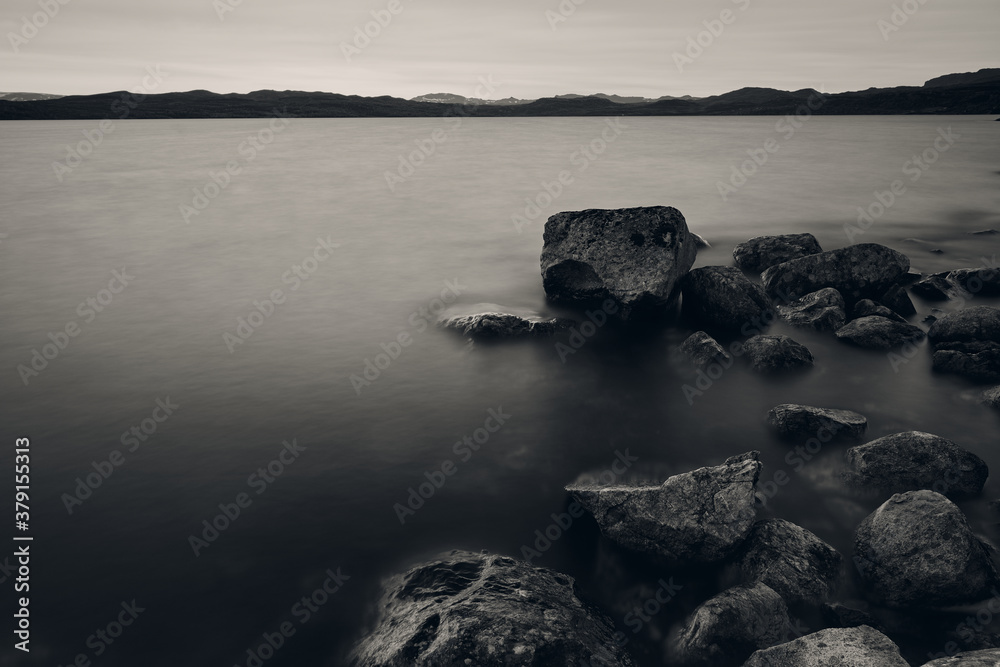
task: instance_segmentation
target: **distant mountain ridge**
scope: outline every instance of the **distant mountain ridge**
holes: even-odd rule
[[[4,93],[0,93],[0,100],[4,100],[13,102],[58,99],[63,96],[50,94],[36,93],[27,93],[8,92]]]
[[[203,90],[148,95],[141,101],[126,106],[121,102],[132,94],[123,91],[83,96],[69,96],[29,101],[8,101],[0,98],[0,120],[138,118],[247,118],[272,116],[276,110],[294,117],[432,117],[452,115],[506,117],[573,116],[784,115],[788,114],[859,115],[906,114],[1000,114],[1000,67],[971,73],[951,74],[931,79],[923,86],[908,86],[826,94],[810,89],[791,91],[749,87],[706,98],[665,97],[654,100],[600,94],[585,96],[565,95],[535,100],[472,100],[443,92],[409,100],[387,96],[373,97],[347,96],[334,93],[262,90],[244,94],[218,94]]]

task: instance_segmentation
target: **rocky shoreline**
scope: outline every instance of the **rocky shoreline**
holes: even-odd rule
[[[869,422],[864,415],[843,409],[784,403],[761,417],[780,437],[804,444],[836,442],[844,448],[843,484],[882,503],[855,526],[853,553],[841,553],[811,532],[782,518],[760,518],[762,462],[758,451],[736,452],[724,462],[655,480],[578,483],[565,487],[580,515],[591,516],[606,540],[663,572],[709,565],[735,572],[732,585],[705,599],[671,632],[662,664],[687,666],[898,665],[1000,665],[1000,636],[959,626],[940,657],[919,664],[906,661],[892,638],[909,625],[951,622],[955,609],[969,609],[972,617],[1000,612],[996,550],[973,532],[955,500],[979,500],[989,473],[986,463],[959,444],[929,433],[907,430],[864,442]],[[703,241],[689,230],[683,214],[670,206],[558,213],[547,221],[540,264],[547,299],[582,313],[579,321],[511,310],[492,304],[443,315],[438,325],[477,342],[556,336],[612,319],[620,326],[684,330],[679,362],[688,372],[708,375],[740,362],[768,377],[808,372],[816,360],[812,351],[790,337],[765,333],[775,320],[825,334],[844,344],[913,358],[927,340],[929,367],[983,385],[1000,383],[1000,307],[965,305],[970,298],[1000,295],[1000,271],[995,267],[961,268],[928,277],[911,273],[908,256],[873,242],[824,251],[811,233],[758,237],[735,246],[734,265],[692,268]],[[578,590],[572,577],[509,556],[453,551],[386,580],[371,631],[355,645],[350,659],[357,667],[475,665],[633,665],[626,634]],[[933,319],[926,330],[908,319],[917,314],[910,293],[923,299],[960,300],[961,308]],[[982,391],[983,410],[1000,409],[1000,385]],[[651,600],[662,606],[681,588],[668,580]],[[847,581],[863,594],[864,600],[841,599]]]

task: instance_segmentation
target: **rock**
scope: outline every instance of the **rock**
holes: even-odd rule
[[[945,438],[923,432],[909,431],[885,436],[850,449],[845,453],[849,471],[846,478],[852,485],[873,488],[892,493],[925,489],[930,489],[954,498],[974,497],[980,494],[988,476],[988,467],[982,459]]]
[[[853,628],[836,628],[823,630],[777,646],[755,652],[742,667],[910,667],[901,656],[898,647],[888,637],[867,625]]]
[[[690,234],[684,216],[674,208],[660,206],[609,210],[598,209],[554,214],[546,223],[543,238],[544,243],[540,262],[545,292],[552,301],[589,306],[612,298],[618,306],[616,314],[623,319],[671,306],[676,298],[679,280],[687,273],[695,260],[697,244]]]
[[[989,382],[1000,380],[1000,307],[976,306],[947,314],[941,317],[931,325],[928,335],[934,347],[933,366],[936,371],[961,374],[979,381]]]
[[[565,487],[594,516],[604,535],[624,547],[647,554],[652,554],[680,563],[701,563],[718,562],[730,555],[747,536],[756,517],[755,498],[756,484],[761,468],[758,451],[727,459],[721,466],[707,467],[670,477],[660,485],[616,485],[612,486],[572,485]]]
[[[476,339],[503,339],[553,335],[570,327],[576,322],[562,318],[545,318],[537,314],[528,312],[514,313],[493,304],[478,304],[467,310],[473,311],[463,314],[458,314],[453,311],[444,313],[438,320],[438,325],[444,328],[455,330],[466,336]]]
[[[935,608],[974,602],[990,597],[990,588],[998,584],[997,575],[987,549],[973,534],[965,517],[956,505],[939,493],[927,490],[919,490],[894,495],[863,521],[855,532],[855,561],[870,597],[890,607],[912,608],[916,607]]]
[[[790,605],[814,605],[825,601],[835,589],[843,560],[842,556],[833,548],[808,530],[782,519],[768,519],[756,522],[740,550],[739,565],[745,580],[764,583],[776,592]]]
[[[814,358],[810,351],[803,345],[784,335],[758,335],[751,338],[744,343],[744,350],[747,354],[753,370],[763,373],[772,373],[806,368],[813,366]]]
[[[1000,386],[984,391],[981,398],[983,403],[988,406],[993,408],[1000,409]]]
[[[848,628],[866,625],[870,626],[881,631],[876,619],[870,614],[864,610],[856,609],[840,603],[822,604],[820,611],[823,621],[831,627]]]
[[[956,287],[947,280],[947,274],[942,273],[934,274],[915,283],[909,288],[913,293],[922,298],[929,301],[944,301],[951,298]]]
[[[698,249],[707,249],[712,247],[710,243],[700,235],[690,232],[691,236],[695,243]]]
[[[916,309],[911,300],[907,292],[902,286],[897,284],[889,288],[878,300],[880,304],[889,308],[894,312],[903,316],[911,316],[916,314]]]
[[[773,308],[771,301],[761,287],[751,281],[738,269],[730,267],[710,266],[691,270],[681,281],[682,297],[682,309],[686,316],[709,327],[725,330],[739,331],[751,326],[759,326]]]
[[[758,274],[770,267],[791,260],[823,252],[814,235],[808,233],[756,237],[737,245],[734,250],[733,255],[736,265],[743,271]]]
[[[974,351],[959,349],[943,349],[934,352],[932,359],[934,370],[940,372],[958,374],[979,382],[992,382],[1000,380],[1000,344],[994,348],[984,349],[980,351]]]
[[[923,667],[997,667],[1000,663],[1000,648],[992,648],[982,650],[966,652],[961,652],[953,656],[936,659],[924,664]]]
[[[839,291],[833,288],[826,288],[807,295],[787,305],[778,305],[778,311],[782,318],[792,325],[810,327],[818,331],[834,331],[843,326],[846,320],[845,307],[845,302]]]
[[[863,299],[856,304],[852,312],[852,319],[856,319],[871,316],[879,316],[899,322],[906,323],[904,318],[886,306],[877,303],[869,299]]]
[[[838,330],[835,335],[839,339],[868,349],[887,350],[909,343],[913,344],[922,340],[925,336],[923,330],[916,326],[875,315],[860,318],[852,321]]]
[[[990,228],[987,229],[968,232],[968,234],[973,235],[993,235],[1000,234],[1000,231]]]
[[[680,346],[680,351],[684,354],[699,368],[703,368],[713,363],[727,364],[732,358],[716,340],[703,331],[698,331],[687,338]]]
[[[698,665],[717,667],[727,665],[739,665],[756,650],[776,645],[787,639],[791,626],[786,605],[779,595],[764,583],[733,587],[708,600],[696,608],[681,630],[674,648],[674,661],[692,667]]]
[[[816,437],[824,430],[834,437],[859,438],[866,432],[868,424],[866,416],[847,410],[822,408],[795,404],[781,404],[770,410],[767,419],[768,423],[782,435],[788,437]]]
[[[988,268],[966,268],[951,271],[948,275],[949,282],[957,285],[971,296],[995,296],[1000,295],[1000,271]]]
[[[928,335],[932,343],[936,345],[941,342],[976,342],[989,341],[1000,343],[1000,308],[985,306],[976,306],[949,313],[939,318],[930,328]]]
[[[614,642],[615,629],[611,621],[576,598],[573,578],[506,557],[455,551],[386,580],[378,608],[378,619],[375,629],[356,646],[351,657],[354,667],[436,667],[440,665],[478,665],[496,667],[515,665],[574,665],[595,663],[627,667],[634,663]]]
[[[867,243],[855,245],[793,260],[766,269],[762,277],[765,289],[772,297],[788,302],[826,287],[832,287],[839,291],[849,306],[864,298],[881,301],[881,297],[909,272],[910,260],[904,255],[883,245]]]

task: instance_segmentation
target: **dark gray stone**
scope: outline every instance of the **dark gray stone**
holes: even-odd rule
[[[732,358],[719,343],[705,332],[699,331],[688,337],[680,346],[680,351],[688,357],[695,366],[703,368],[713,363],[726,363]]]
[[[744,350],[750,360],[751,368],[758,372],[767,374],[808,368],[814,364],[814,358],[810,351],[803,345],[784,335],[759,335],[751,338],[744,343]]]
[[[988,406],[996,409],[1000,409],[1000,386],[998,386],[987,390],[983,393],[981,398],[983,403]]]
[[[834,331],[843,326],[846,320],[845,307],[845,302],[839,291],[833,288],[826,288],[807,295],[787,305],[778,305],[778,311],[783,319],[793,325],[813,328],[818,331]]]
[[[976,651],[961,652],[953,656],[936,659],[924,664],[923,667],[997,667],[1000,663],[1000,648],[990,648]]]
[[[682,298],[682,309],[685,315],[694,321],[714,329],[739,331],[749,326],[759,326],[773,306],[770,299],[759,285],[751,281],[738,269],[732,267],[710,266],[692,270],[681,280]]]
[[[871,316],[879,316],[896,321],[906,323],[906,319],[889,308],[869,299],[863,299],[856,304],[852,312],[852,319],[856,319]]]
[[[734,250],[733,255],[736,264],[741,270],[751,273],[759,273],[772,266],[791,260],[822,252],[820,245],[814,236],[808,233],[756,237],[737,245]]]
[[[944,315],[931,325],[928,335],[934,347],[933,366],[936,371],[960,374],[977,381],[990,382],[1000,380],[1000,307],[976,306]]]
[[[498,307],[494,310],[495,304],[478,304],[470,310],[477,311],[463,314],[445,313],[439,318],[438,325],[444,328],[454,330],[473,339],[509,339],[539,336],[549,336],[568,329],[576,323],[572,320],[561,318],[546,318],[534,313],[512,313]]]
[[[948,281],[946,273],[938,273],[927,277],[913,284],[910,289],[914,294],[928,301],[945,301],[952,297],[955,286]]]
[[[836,331],[835,336],[839,339],[867,349],[886,350],[901,346],[907,343],[914,344],[920,341],[925,337],[925,333],[917,326],[875,315],[871,315],[854,320]]]
[[[742,667],[909,667],[908,663],[901,657],[898,646],[883,634],[867,625],[853,628],[836,628],[823,630],[774,647],[755,652]]]
[[[867,418],[859,413],[847,410],[822,408],[795,404],[781,404],[770,410],[767,417],[768,423],[784,436],[797,437],[818,437],[818,435],[828,435],[838,438],[859,438],[863,436],[868,426]]]
[[[886,306],[899,315],[908,317],[916,314],[916,309],[906,290],[901,285],[897,284],[892,286],[884,293],[879,297],[878,302],[882,305]]]
[[[1000,343],[1000,308],[985,306],[975,306],[946,314],[938,319],[930,328],[928,335],[932,343],[936,345],[942,342],[979,342],[988,341]]]

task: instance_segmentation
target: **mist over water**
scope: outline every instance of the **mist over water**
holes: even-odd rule
[[[760,234],[812,232],[827,251],[857,241],[882,243],[908,254],[919,273],[980,266],[1000,251],[1000,236],[969,233],[1000,226],[1000,128],[991,117],[813,117],[796,128],[769,117],[625,118],[615,135],[604,118],[446,119],[296,119],[250,152],[269,120],[123,121],[59,182],[52,168],[98,121],[7,122],[0,126],[0,304],[0,385],[4,438],[31,437],[34,535],[32,665],[69,664],[129,600],[146,609],[99,657],[100,665],[247,665],[247,651],[288,620],[297,631],[266,665],[334,665],[364,622],[382,576],[452,547],[520,555],[567,505],[566,483],[609,468],[620,451],[639,458],[629,474],[660,479],[753,449],[762,450],[763,483],[783,469],[792,480],[775,492],[759,515],[787,518],[816,533],[851,559],[854,526],[880,502],[850,497],[835,478],[846,445],[830,444],[808,462],[788,463],[791,444],[774,438],[763,421],[769,408],[785,401],[858,410],[869,417],[869,439],[903,430],[924,430],[954,440],[999,470],[998,416],[975,402],[980,386],[932,373],[925,342],[915,357],[894,367],[884,354],[849,348],[828,335],[773,325],[810,348],[818,361],[810,373],[777,380],[757,377],[739,363],[690,404],[669,352],[688,330],[629,333],[607,324],[576,353],[560,358],[553,341],[474,346],[432,324],[443,292],[459,306],[487,302],[548,312],[538,271],[544,219],[557,211],[664,204],[680,209],[692,230],[712,242],[695,265],[730,264],[734,244]],[[650,570],[601,543],[594,522],[582,518],[533,563],[570,573],[631,637],[640,664],[656,663],[660,634],[699,601],[693,588],[639,634],[626,629],[616,592],[672,574]],[[16,369],[73,321],[80,331],[26,386]],[[189,540],[242,492],[252,501],[196,558]],[[117,449],[125,461],[69,514],[62,498]],[[402,525],[394,507],[447,461],[456,470]],[[294,607],[339,569],[351,578],[305,621]],[[906,189],[862,235],[844,233],[898,179]],[[122,437],[168,399],[179,406],[133,449]],[[977,531],[995,540],[998,533],[983,501],[960,503]],[[904,171],[950,127],[956,141],[924,170]],[[397,169],[438,129],[447,137],[404,179]],[[770,140],[779,147],[738,187],[729,179]],[[117,270],[132,278],[100,311],[82,304],[108,287]],[[475,438],[493,410],[510,416],[482,443]],[[194,189],[204,192],[215,176],[226,185],[200,209]],[[368,364],[383,366],[369,384],[356,383]],[[919,322],[933,305],[916,300]],[[279,458],[293,440],[303,451]],[[983,497],[1000,495],[992,478]],[[231,160],[240,170],[221,178]],[[722,198],[718,182],[735,187]]]

